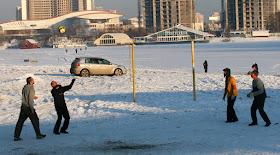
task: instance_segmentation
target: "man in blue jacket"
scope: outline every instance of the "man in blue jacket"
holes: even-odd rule
[[[69,113],[65,102],[64,96],[64,92],[70,90],[72,87],[75,81],[75,79],[72,79],[72,81],[70,85],[64,87],[60,85],[58,85],[56,81],[52,81],[51,84],[51,85],[53,88],[51,91],[52,95],[54,99],[54,103],[58,118],[55,125],[53,132],[54,134],[67,133],[65,134],[69,133],[66,131],[68,127],[70,119]],[[59,130],[61,123],[62,117],[65,119],[63,125],[60,130],[60,133]]]

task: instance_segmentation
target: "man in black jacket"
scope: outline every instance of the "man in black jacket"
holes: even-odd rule
[[[51,84],[51,85],[53,88],[51,91],[52,95],[54,99],[54,102],[55,108],[57,112],[58,118],[53,131],[55,133],[53,134],[68,133],[66,130],[67,130],[69,123],[70,118],[69,114],[65,101],[64,96],[64,92],[70,90],[72,87],[75,81],[75,79],[72,79],[72,81],[70,85],[62,87],[61,85],[58,85],[56,81],[52,81]],[[59,132],[59,129],[61,124],[62,116],[65,118],[64,123]]]

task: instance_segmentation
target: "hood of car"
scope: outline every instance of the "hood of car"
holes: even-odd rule
[[[125,67],[123,65],[113,64],[112,65],[119,67]]]

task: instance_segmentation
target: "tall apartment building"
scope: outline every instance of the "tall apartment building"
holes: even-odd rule
[[[204,23],[204,15],[200,14],[202,13],[197,12],[196,14],[195,12],[195,23]]]
[[[76,11],[90,10],[94,9],[94,4],[94,0],[21,0],[21,10],[22,20],[42,19],[46,19],[55,17],[59,16]]]
[[[21,12],[22,8],[19,6],[17,6],[16,9],[16,20],[21,20],[22,18],[22,13]]]
[[[151,32],[157,31],[169,28],[174,26],[178,24],[180,24],[187,27],[194,28],[195,18],[195,0],[143,0],[143,13],[144,25],[147,30]]]
[[[204,31],[204,15],[200,14],[202,13],[196,12],[195,15],[195,29],[200,31]]]
[[[280,12],[280,0],[225,0],[226,13],[225,18],[226,18],[225,23],[226,21],[225,27],[227,27],[231,30],[254,30],[252,29],[261,30],[268,30],[271,25],[271,24],[275,19],[275,15],[279,10]]]

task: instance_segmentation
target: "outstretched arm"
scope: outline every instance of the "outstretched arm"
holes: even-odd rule
[[[72,79],[72,83],[71,81],[70,85],[63,87],[61,87],[61,91],[63,92],[67,91],[71,89],[75,81],[75,79]]]

